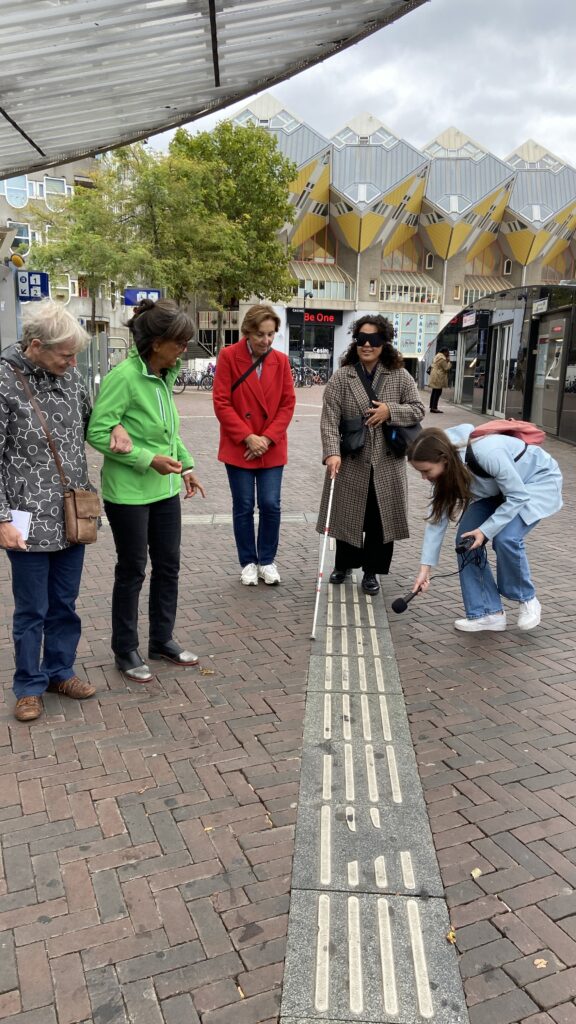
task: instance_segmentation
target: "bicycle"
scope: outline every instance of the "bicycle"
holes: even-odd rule
[[[175,380],[172,389],[174,395],[182,394],[187,386],[191,386],[197,383],[196,374],[192,373],[186,369],[181,369],[176,379]]]

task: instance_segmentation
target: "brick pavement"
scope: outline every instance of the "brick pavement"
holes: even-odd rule
[[[178,635],[201,654],[201,669],[161,668],[153,685],[127,687],[110,663],[109,608],[113,558],[108,530],[88,553],[80,608],[84,624],[79,665],[98,688],[98,698],[81,705],[50,694],[45,718],[29,727],[12,720],[9,583],[6,561],[0,561],[1,620],[0,697],[0,1017],[28,1024],[193,1024],[267,1024],[277,1019],[285,943],[317,542],[312,526],[285,522],[279,559],[284,579],[281,588],[240,588],[230,525],[198,522],[185,525]],[[566,473],[568,510],[537,529],[530,544],[545,623],[534,633],[509,632],[485,637],[455,635],[450,621],[459,611],[457,584],[447,579],[391,625],[423,785],[459,951],[472,1024],[576,1023],[576,705],[571,699],[576,666],[576,633],[571,604],[567,537],[573,537],[576,449],[550,442]],[[320,485],[317,422],[321,389],[300,390],[283,495],[286,514],[316,509]],[[186,394],[177,400],[210,497],[185,504],[186,516],[229,513],[230,505],[224,470],[215,462],[216,431],[208,395]],[[405,591],[417,562],[425,488],[413,475],[413,541],[399,544],[392,575],[385,585],[386,599]],[[464,418],[456,409],[444,417],[443,426]]]

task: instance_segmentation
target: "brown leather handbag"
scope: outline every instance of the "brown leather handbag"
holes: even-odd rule
[[[64,472],[62,463],[54,442],[43,415],[33,395],[26,378],[17,367],[11,366],[15,375],[21,383],[43,429],[63,486],[65,535],[67,540],[70,544],[89,544],[97,541],[98,521],[101,512],[99,498],[95,492],[88,490],[71,488]]]

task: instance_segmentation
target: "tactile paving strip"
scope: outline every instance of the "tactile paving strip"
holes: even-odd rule
[[[431,1019],[446,1024],[468,1021],[455,952],[446,939],[450,926],[382,598],[365,597],[354,575],[345,585],[324,589],[313,656],[310,662],[288,945],[281,1016],[282,1024],[305,1024],[320,1019],[332,1022],[357,1021],[408,1022]]]
[[[396,1022],[404,1024],[432,1019],[439,1024],[460,1024],[468,1019],[454,952],[448,945],[445,936],[450,926],[444,901],[390,896],[373,897],[365,894],[311,893],[297,891],[292,893],[290,926],[298,936],[298,948],[292,948],[286,964],[281,1018],[285,1024],[293,1020]]]

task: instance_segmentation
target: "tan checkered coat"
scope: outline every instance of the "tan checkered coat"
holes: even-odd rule
[[[371,470],[373,466],[375,487],[385,542],[408,538],[406,460],[396,458],[388,453],[385,446],[382,426],[368,429],[366,443],[360,454],[344,457],[336,479],[329,531],[329,535],[360,548],[363,542],[363,524]],[[345,366],[335,372],[325,388],[321,424],[321,436],[324,462],[329,456],[340,454],[339,426],[341,418],[349,419],[364,413],[370,408],[370,402],[354,366]],[[415,382],[406,369],[388,370],[378,364],[372,387],[379,399],[389,404],[392,422],[407,426],[420,421],[425,413]],[[317,527],[318,532],[323,532],[326,518],[330,481],[327,474],[324,485]]]

